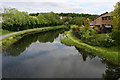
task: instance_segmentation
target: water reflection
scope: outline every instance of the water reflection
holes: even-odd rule
[[[103,78],[107,80],[114,80],[112,79],[117,80],[120,76],[120,67],[109,63],[107,62],[103,59],[91,53],[84,51],[84,49],[82,49],[72,46],[67,46],[59,42],[60,34],[65,30],[60,30],[62,29],[55,31],[51,31],[43,33],[39,33],[28,35],[24,37],[17,42],[12,45],[6,50],[4,51],[3,56],[3,77],[8,78]]]
[[[103,59],[101,59],[101,62],[104,64],[106,64],[106,68],[105,73],[102,74],[103,78],[106,80],[114,80],[112,79],[117,80],[120,78],[120,66],[115,65],[110,63]],[[76,48],[82,56],[83,60],[83,61],[87,61],[85,60],[89,57],[91,59],[95,58],[97,56],[89,52],[87,52],[83,49],[76,47]]]
[[[113,80],[112,78],[114,78],[114,80],[118,80],[118,78],[120,78],[120,66],[114,65],[113,64],[106,62],[106,70],[105,73],[103,74],[103,78],[105,78],[105,80]],[[110,78],[111,78],[111,79]]]
[[[11,45],[8,49],[6,49],[3,53],[4,56],[17,56],[21,54],[19,53],[22,53],[26,48],[30,46],[31,43],[38,41],[43,43],[50,42],[52,43],[56,37],[57,38],[59,35],[59,33],[61,33],[65,30],[62,29],[58,29],[60,30],[54,30],[46,32],[39,33],[33,34],[28,35],[24,37],[15,43]]]
[[[82,56],[83,60],[83,61],[87,61],[85,60],[89,57],[91,59],[95,58],[97,56],[92,53],[88,52],[87,52],[83,49],[76,47],[75,47],[79,52]]]

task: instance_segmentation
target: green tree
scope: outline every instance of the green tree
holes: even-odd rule
[[[40,13],[48,20],[48,24],[47,22],[48,26],[52,26],[60,24],[62,24],[62,22],[59,17],[59,16],[52,12],[48,13]]]
[[[87,18],[83,17],[78,17],[76,18],[75,19],[75,24],[79,26],[80,26],[84,24],[84,20]]]
[[[85,27],[88,28],[90,27],[90,20],[91,19],[87,18],[84,23]]]
[[[114,8],[114,11],[112,12],[113,20],[113,29],[112,36],[115,41],[115,42],[118,46],[120,43],[120,36],[119,38],[120,30],[120,2],[117,2]]]
[[[10,9],[6,9],[5,7],[3,15],[3,21],[2,25],[3,23],[2,28],[4,29],[11,30],[15,31],[19,29],[20,30],[28,29],[30,24],[29,17],[29,15],[25,12],[21,12],[15,9],[16,8]]]
[[[45,18],[43,14],[40,13],[37,17],[39,22],[39,26],[46,26],[44,25],[48,24],[48,22],[47,18]]]
[[[60,19],[58,15],[52,12],[48,13],[40,13],[40,14],[38,13],[34,15],[33,13],[31,17],[27,12],[21,12],[14,8],[11,9],[5,8],[4,11],[3,15],[2,13],[3,16],[2,29],[5,29],[13,31],[24,30],[32,28],[40,27],[49,26],[54,26],[59,25],[63,23],[61,19]]]

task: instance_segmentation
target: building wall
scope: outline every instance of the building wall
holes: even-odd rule
[[[101,15],[100,16],[90,23],[91,25],[92,23],[95,27],[95,25],[99,27],[100,26],[111,26],[112,25],[112,21],[110,13],[105,13]]]
[[[101,25],[102,21],[101,17],[99,17],[94,21],[95,25]]]

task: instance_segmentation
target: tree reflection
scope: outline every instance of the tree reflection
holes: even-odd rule
[[[106,64],[106,69],[104,74],[103,72],[103,78],[106,80],[118,80],[119,77],[120,79],[120,66],[115,65],[106,61],[105,59],[101,59],[101,62],[104,64]],[[95,58],[95,54],[94,56],[93,53],[88,52],[83,49],[76,47],[75,47],[79,52],[82,56],[82,57],[85,62],[88,57],[92,59]]]
[[[105,78],[105,80],[118,80],[119,77],[120,79],[120,66],[115,65],[108,62],[105,62],[104,60],[105,65],[106,63],[106,68],[107,68],[104,74],[103,73],[103,78]]]
[[[95,58],[95,55],[93,53],[85,51],[85,50],[81,48],[75,47],[82,56],[83,60],[83,61],[87,61],[85,60],[89,57],[91,59]]]
[[[31,43],[38,41],[42,43],[51,42],[53,42],[55,38],[56,38],[60,35],[58,34],[61,33],[65,30],[62,29],[58,29],[60,30],[55,30],[44,32],[32,34],[25,36],[19,40],[15,43],[13,44],[8,48],[4,51],[3,52],[3,56],[17,56],[21,54],[26,48],[30,46]]]

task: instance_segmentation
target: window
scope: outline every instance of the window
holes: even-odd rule
[[[102,17],[102,20],[104,20],[104,17]]]
[[[101,25],[104,26],[104,24]]]
[[[109,15],[108,20],[111,20],[111,17]]]
[[[107,17],[105,17],[105,20],[107,20]]]

